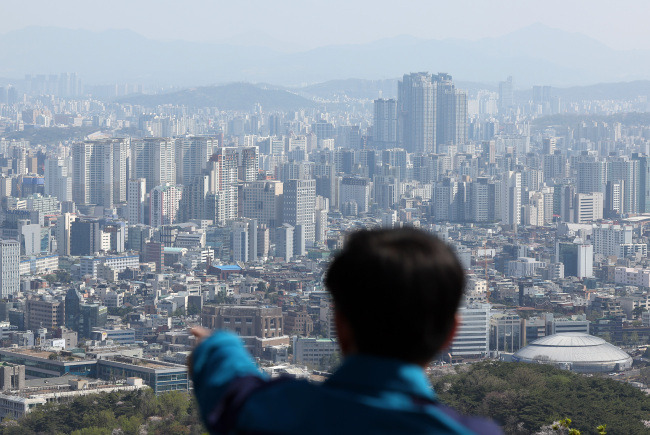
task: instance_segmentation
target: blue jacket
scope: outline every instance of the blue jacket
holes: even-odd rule
[[[305,381],[284,379],[271,380],[259,370],[236,335],[226,332],[217,332],[202,342],[194,351],[192,361],[194,389],[204,422],[211,433],[320,434],[377,434],[381,433],[404,434],[502,434],[500,428],[489,420],[461,416],[453,410],[438,403],[421,367],[397,360],[361,355],[347,356],[340,368],[324,383],[316,384]]]

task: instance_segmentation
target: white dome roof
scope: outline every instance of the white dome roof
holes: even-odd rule
[[[621,370],[630,368],[632,364],[632,359],[626,352],[598,337],[583,333],[559,333],[538,339],[516,352],[512,357],[513,361],[558,364],[577,371],[589,372]]]

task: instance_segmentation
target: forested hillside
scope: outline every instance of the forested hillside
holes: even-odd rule
[[[65,434],[80,435],[111,435],[114,429],[120,429],[124,435],[146,433],[151,434],[201,434],[205,432],[200,420],[195,402],[188,393],[172,392],[157,396],[148,388],[140,391],[91,395],[77,398],[73,401],[59,405],[52,403],[36,408],[22,419],[17,422],[3,422],[1,434],[8,435],[46,434],[51,435]]]
[[[608,434],[650,434],[650,427],[644,426],[644,421],[650,420],[650,397],[635,387],[600,376],[589,376],[576,374],[546,365],[496,362],[485,362],[472,365],[465,371],[451,375],[433,376],[432,381],[440,399],[464,413],[490,416],[503,425],[507,434],[531,434],[552,423],[567,417],[572,420],[572,426],[585,434],[597,433],[596,428],[601,425],[606,425]]]

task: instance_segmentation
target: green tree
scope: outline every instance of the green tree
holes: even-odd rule
[[[142,416],[138,415],[134,415],[130,417],[123,416],[118,419],[119,426],[125,435],[139,435],[140,431],[140,427],[143,425],[143,420]]]
[[[632,310],[632,314],[634,318],[637,318],[641,316],[643,312],[647,311],[647,309],[645,307],[641,306],[637,306]]]
[[[113,428],[110,429],[106,427],[88,427],[90,428],[85,428],[73,431],[70,435],[111,435],[113,432]]]

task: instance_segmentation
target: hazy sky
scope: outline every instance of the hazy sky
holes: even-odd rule
[[[218,42],[248,34],[246,42],[254,42],[267,36],[278,41],[288,42],[291,48],[310,48],[331,44],[362,43],[403,34],[435,39],[452,38],[475,39],[502,35],[536,22],[560,29],[582,33],[619,49],[650,48],[650,27],[647,22],[650,11],[650,0],[445,0],[227,0],[114,0],[106,1],[84,0],[0,0],[0,34],[33,25],[99,30],[110,29],[130,29],[150,38]]]

